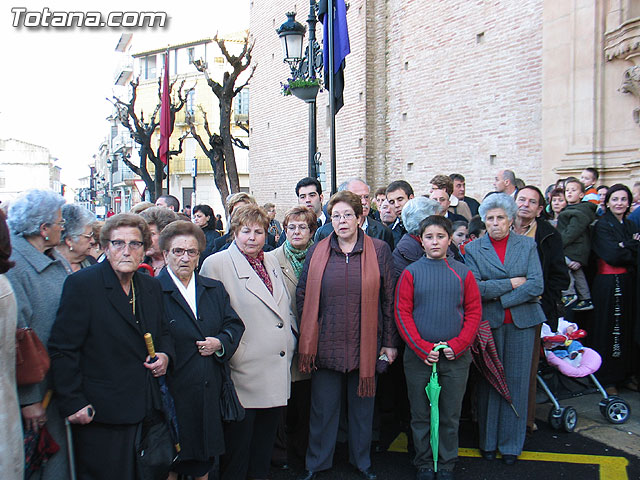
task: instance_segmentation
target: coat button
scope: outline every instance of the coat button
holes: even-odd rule
[[[281,357],[283,357],[287,354],[283,351],[281,351],[280,354]]]
[[[283,328],[283,323],[278,323],[277,326],[279,328]]]
[[[209,381],[205,381],[205,387],[209,387]]]

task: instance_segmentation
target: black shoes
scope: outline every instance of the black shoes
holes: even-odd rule
[[[517,460],[517,456],[515,455],[504,454],[503,456],[502,454],[502,459],[505,465],[513,465],[515,464]]]
[[[428,468],[420,468],[417,473],[416,478],[416,480],[435,480],[435,473],[432,469]]]
[[[316,472],[308,471],[310,470],[305,470],[303,474],[296,479],[299,480],[312,480],[316,478]]]
[[[439,470],[436,475],[436,479],[439,480],[454,480],[454,476],[453,471],[449,470]]]
[[[359,470],[360,477],[367,480],[377,480],[377,475],[369,468],[370,469],[363,470]]]
[[[490,450],[488,451],[480,449],[480,452],[482,456],[485,460],[492,461],[496,459],[496,451],[494,450]]]

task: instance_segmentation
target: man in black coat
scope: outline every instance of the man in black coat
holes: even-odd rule
[[[563,291],[569,284],[569,275],[565,261],[561,237],[555,228],[540,216],[544,210],[545,202],[542,192],[535,186],[526,186],[518,191],[516,198],[518,213],[514,222],[513,228],[516,233],[535,238],[543,274],[544,290],[541,299],[541,306],[546,318],[546,323],[551,327],[552,331],[557,331],[559,313],[558,307]],[[535,429],[535,404],[536,378],[540,349],[540,333],[538,328],[533,353],[533,358],[530,376],[529,402],[527,427],[530,431]]]
[[[370,188],[363,180],[356,178],[345,181],[339,186],[338,191],[348,190],[357,195],[361,198],[363,209],[360,226],[366,234],[373,238],[377,238],[386,242],[393,251],[394,243],[393,235],[390,229],[379,222],[368,216],[370,209]],[[333,224],[329,221],[316,231],[314,240],[317,242],[330,235],[333,231]]]

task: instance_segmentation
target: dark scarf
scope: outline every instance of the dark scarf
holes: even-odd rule
[[[270,278],[264,265],[264,253],[262,249],[256,258],[251,257],[240,250],[258,276],[264,283],[271,294],[273,295],[273,286]]]
[[[307,253],[310,247],[314,243],[311,239],[304,249],[298,249],[292,246],[289,240],[287,239],[284,244],[284,252],[285,256],[292,266],[297,279],[299,279]]]
[[[364,240],[361,261],[361,308],[359,376],[358,397],[375,397],[375,367],[377,356],[377,345],[378,313],[380,290],[380,272],[375,247],[371,238],[367,235],[363,235]],[[319,242],[313,253],[309,266],[305,294],[305,298],[300,327],[299,352],[299,368],[302,373],[311,373],[315,368],[315,360],[317,353],[319,333],[319,325],[318,321],[322,279],[331,253],[330,241],[335,232]]]

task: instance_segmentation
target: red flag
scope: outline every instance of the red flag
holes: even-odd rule
[[[171,101],[170,96],[169,71],[169,53],[165,53],[164,76],[162,86],[161,109],[160,132],[160,147],[159,151],[161,161],[166,165],[168,162],[169,140],[172,132],[172,128],[170,116]]]

